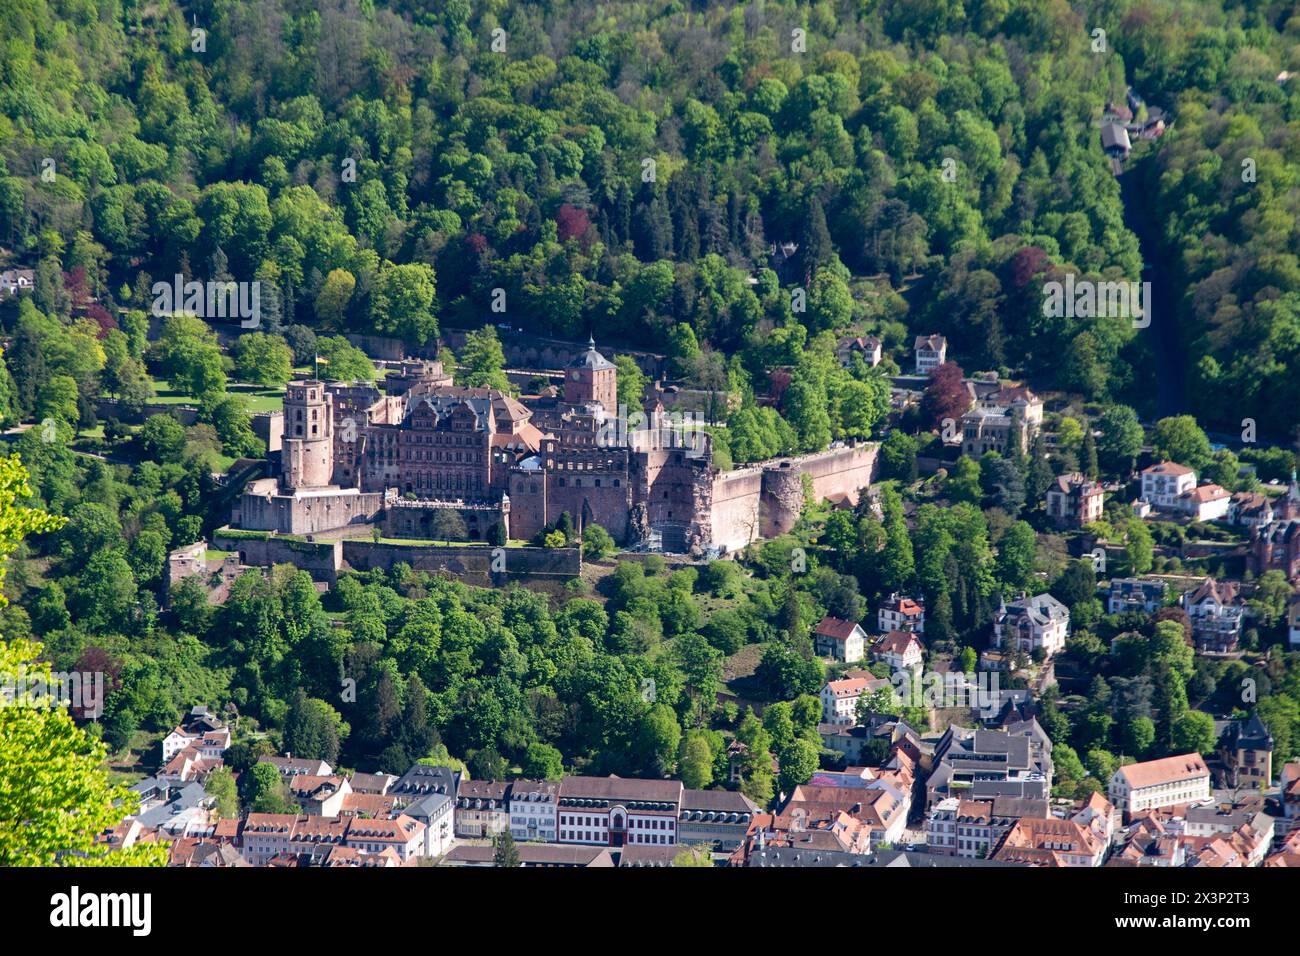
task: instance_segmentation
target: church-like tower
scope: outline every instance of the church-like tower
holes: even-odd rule
[[[566,370],[564,392],[564,401],[578,406],[596,402],[600,404],[611,414],[617,413],[617,368],[595,348],[594,337],[589,339],[588,350],[571,363]]]

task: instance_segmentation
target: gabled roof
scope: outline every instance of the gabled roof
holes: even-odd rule
[[[1156,475],[1181,476],[1195,474],[1194,470],[1185,466],[1169,461],[1164,461],[1148,467],[1142,471],[1143,475],[1151,474]]]
[[[891,631],[880,639],[872,648],[873,654],[884,654],[905,655],[914,645],[919,651],[920,642],[914,632],[902,631]]]
[[[1185,600],[1186,605],[1198,604],[1210,601],[1226,606],[1231,606],[1236,603],[1238,595],[1238,587],[1236,583],[1228,581],[1220,582],[1213,578],[1207,578],[1202,584],[1187,596]]]
[[[1198,753],[1189,753],[1120,767],[1117,773],[1132,789],[1142,789],[1158,785],[1210,776],[1202,756]]]
[[[832,638],[839,641],[846,641],[860,626],[855,622],[849,621],[830,616],[827,616],[820,621],[815,630],[816,635]]]

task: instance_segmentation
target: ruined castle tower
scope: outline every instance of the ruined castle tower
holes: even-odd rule
[[[322,487],[330,484],[333,472],[333,407],[325,392],[324,383],[317,379],[289,382],[284,402],[284,434],[282,450],[282,479],[286,488],[301,488]]]
[[[616,366],[595,349],[594,337],[589,339],[589,349],[571,363],[566,370],[564,390],[564,401],[571,404],[582,405],[597,401],[611,414],[617,413],[617,377]]]
[[[761,537],[772,538],[788,533],[795,527],[802,511],[804,496],[802,471],[794,466],[789,460],[763,468],[759,508]]]

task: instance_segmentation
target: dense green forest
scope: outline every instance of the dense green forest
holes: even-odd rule
[[[1144,371],[1151,345],[1120,320],[1042,318],[1040,280],[1059,270],[1136,280],[1140,256],[1096,135],[1101,106],[1133,85],[1176,117],[1160,146],[1151,199],[1188,292],[1178,311],[1194,352],[1197,412],[1223,422],[1238,415],[1241,395],[1269,433],[1288,433],[1296,420],[1296,86],[1274,82],[1281,69],[1298,68],[1293,4],[914,2],[696,4],[417,3],[6,3],[0,89],[0,237],[16,263],[39,265],[37,304],[46,313],[70,308],[62,272],[80,277],[97,304],[147,306],[150,282],[176,274],[262,280],[270,325],[378,331],[428,341],[442,322],[481,325],[493,289],[505,289],[510,319],[528,330],[578,336],[593,328],[622,342],[672,350],[684,375],[748,392],[775,358],[797,366],[802,344],[824,329],[877,328],[896,349],[910,331],[944,331],[967,366],[1028,374],[1036,384],[1149,407]],[[780,275],[769,268],[769,247],[787,240],[801,245]],[[789,289],[808,287],[807,310],[792,313]],[[1251,154],[1257,181],[1240,184],[1239,158]],[[767,333],[799,326],[804,331],[773,343]],[[1095,52],[1094,29],[1106,30],[1106,51]]]
[[[165,555],[224,522],[231,501],[213,471],[262,449],[226,379],[282,381],[315,353],[370,379],[375,371],[338,333],[365,330],[432,344],[443,326],[482,327],[497,288],[515,328],[666,351],[680,379],[741,396],[717,446],[743,462],[875,433],[889,395],[881,373],[836,359],[839,335],[878,333],[895,372],[917,333],[942,332],[967,371],[994,370],[1098,403],[1153,413],[1152,338],[1123,318],[1044,318],[1041,283],[1064,273],[1136,281],[1144,263],[1097,133],[1102,107],[1132,87],[1172,116],[1168,133],[1134,151],[1145,215],[1161,225],[1160,267],[1175,270],[1196,416],[1229,429],[1250,413],[1265,434],[1289,437],[1300,419],[1299,82],[1277,74],[1300,71],[1300,9],[1294,4],[1025,0],[697,3],[380,3],[352,0],[133,4],[0,0],[0,268],[33,267],[35,292],[1,302],[0,421],[41,423],[14,440],[39,506],[69,521],[15,552],[0,635],[41,638],[57,667],[108,671],[113,681],[100,733],[114,750],[170,728],[191,703],[231,704],[242,722],[233,767],[247,768],[259,743],[401,773],[407,760],[448,751],[480,775],[674,771],[698,787],[726,779],[725,730],[749,746],[742,784],[761,803],[774,794],[770,752],[794,783],[817,762],[817,691],[825,675],[807,633],[824,612],[860,620],[871,598],[915,588],[931,603],[936,641],[963,660],[975,653],[999,597],[1045,577],[1076,614],[1071,655],[1100,676],[1084,707],[1046,712],[1065,782],[1097,784],[1117,755],[1156,755],[1205,742],[1188,700],[1228,712],[1243,673],[1255,674],[1281,756],[1300,750],[1300,699],[1295,667],[1190,662],[1170,630],[1103,619],[1086,566],[1042,562],[1019,509],[1036,509],[1049,476],[1036,449],[1033,494],[1009,501],[1006,462],[962,460],[936,501],[917,509],[914,546],[897,495],[886,493],[883,515],[811,512],[798,537],[767,543],[746,562],[671,571],[655,558],[557,594],[477,589],[408,571],[347,577],[323,600],[303,571],[244,575],[224,608],[210,609],[192,582],[160,611]],[[176,275],[261,281],[264,337],[246,336],[230,363],[203,322],[175,317],[149,342],[151,285]],[[187,428],[160,414],[135,431],[103,426],[118,461],[73,450],[102,395],[140,404],[161,378],[200,401],[200,424]],[[1101,416],[1101,457],[1108,477],[1125,478],[1143,445],[1142,428],[1128,410]],[[732,657],[753,647],[749,691],[769,706],[762,721],[716,699]],[[916,442],[897,431],[882,456],[904,486],[916,480]],[[1098,458],[1080,427],[1076,452],[1057,439],[1054,470]],[[776,366],[790,371],[779,409],[758,403]],[[1271,604],[1255,648],[1275,642],[1281,612]],[[1294,461],[1284,455],[1260,476],[1284,479]],[[807,549],[805,571],[793,574],[792,548]],[[788,262],[770,256],[783,243],[798,243]]]

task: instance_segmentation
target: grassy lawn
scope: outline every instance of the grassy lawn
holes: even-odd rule
[[[268,388],[260,386],[241,383],[233,383],[228,386],[228,394],[238,395],[244,398],[251,412],[255,413],[282,410],[285,391],[283,388]]]
[[[284,388],[269,388],[252,384],[231,382],[226,389],[228,394],[242,396],[251,412],[279,411],[283,408]],[[150,402],[166,405],[187,405],[197,407],[198,401],[191,395],[171,388],[165,380],[154,378],[153,382],[156,395]]]
[[[166,381],[155,377],[153,381],[155,396],[149,401],[159,404],[175,404],[179,405],[196,404],[195,400],[186,393],[172,389]]]

